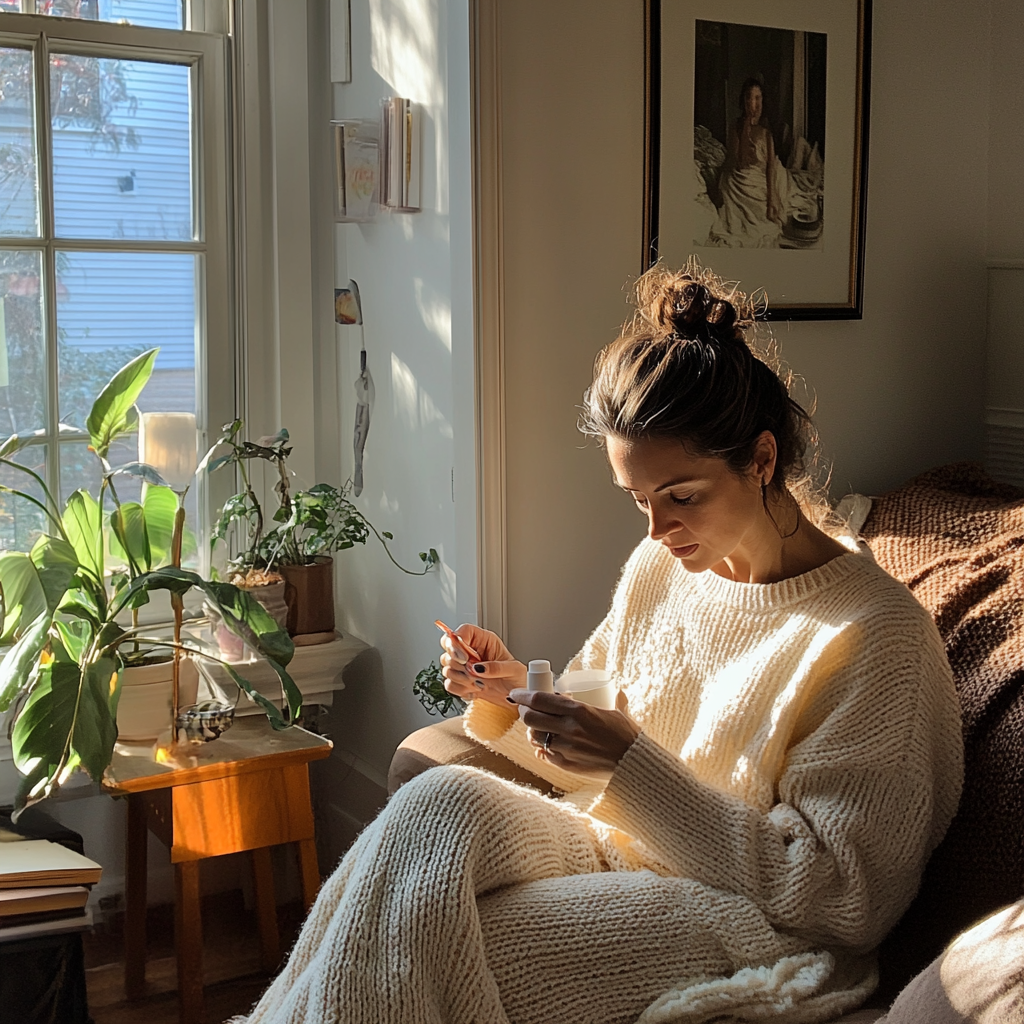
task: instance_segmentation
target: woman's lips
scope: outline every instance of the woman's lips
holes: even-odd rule
[[[678,547],[671,547],[670,550],[672,555],[677,558],[682,558],[690,556],[696,551],[700,544],[694,543],[694,544]]]

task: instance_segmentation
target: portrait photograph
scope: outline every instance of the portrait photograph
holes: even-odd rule
[[[823,218],[827,38],[825,34],[716,22],[696,21],[694,93],[694,159],[701,176],[695,201],[701,208],[694,245],[753,248],[822,248],[825,244]]]
[[[645,245],[648,266],[660,258],[677,265],[693,254],[739,283],[756,281],[764,287],[769,317],[780,319],[858,318],[861,314],[866,188],[870,5],[868,0],[840,0],[826,5],[809,0],[779,0],[768,7],[748,0],[649,0]]]

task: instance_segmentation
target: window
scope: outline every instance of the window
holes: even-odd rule
[[[146,349],[160,347],[154,375],[138,401],[140,411],[195,412],[201,449],[210,433],[234,416],[235,397],[228,211],[227,79],[224,37],[182,30],[182,0],[33,0],[37,14],[25,14],[26,1],[0,0],[0,436],[15,432],[32,440],[17,456],[46,479],[52,493],[65,497],[78,486],[97,490],[99,466],[87,447],[85,417],[94,397],[119,366]],[[0,548],[25,548],[42,523],[33,507],[0,495]],[[206,500],[201,487],[192,489],[190,516],[200,527]],[[111,454],[114,465],[138,459],[135,438]],[[138,485],[126,478],[117,487],[123,501],[137,494]],[[24,484],[25,476],[3,469],[0,482]]]

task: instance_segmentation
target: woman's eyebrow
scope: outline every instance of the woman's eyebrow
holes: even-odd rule
[[[692,485],[701,481],[697,478],[683,477],[663,484],[656,488],[654,493],[658,493],[672,487],[683,485],[683,484]]]
[[[703,482],[700,478],[694,478],[684,477],[665,483],[654,489],[653,493],[657,493],[676,486],[685,485],[691,485]],[[626,485],[613,478],[613,482],[616,487],[630,493],[637,490]]]

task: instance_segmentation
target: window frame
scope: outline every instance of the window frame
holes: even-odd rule
[[[232,111],[232,93],[228,55],[229,35],[195,31],[151,28],[40,15],[1,12],[0,17],[0,46],[29,50],[34,60],[33,110],[39,179],[40,236],[0,236],[0,250],[42,251],[44,340],[48,373],[45,433],[33,438],[32,445],[49,445],[58,455],[47,463],[48,483],[55,494],[59,493],[59,452],[60,434],[57,386],[56,252],[60,251],[193,253],[196,257],[196,352],[195,375],[198,450],[204,451],[223,424],[235,418],[241,405],[239,368],[242,364],[237,338]],[[193,239],[184,241],[135,241],[127,239],[63,239],[55,236],[53,186],[52,133],[49,98],[49,58],[52,51],[85,56],[157,61],[190,67],[194,94],[192,135]],[[212,513],[232,492],[228,473],[196,480],[197,495],[200,571],[208,571],[207,537]]]

